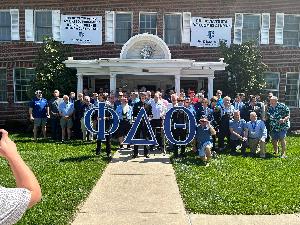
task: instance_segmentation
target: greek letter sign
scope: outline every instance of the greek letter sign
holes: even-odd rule
[[[191,41],[190,46],[203,47],[218,47],[220,42],[221,41],[225,42],[227,46],[231,46],[231,34],[232,22],[232,18],[224,18],[214,19],[198,17],[192,17],[191,26]]]
[[[164,122],[164,131],[165,135],[169,142],[178,145],[186,145],[192,141],[196,133],[196,121],[194,116],[187,108],[183,107],[172,107],[166,114]],[[105,136],[113,134],[118,128],[119,120],[117,113],[112,109],[105,106],[105,103],[100,103],[96,106],[87,111],[84,118],[84,123],[87,130],[92,133],[97,134],[97,140],[105,140]],[[142,108],[141,109],[129,132],[128,132],[123,143],[125,144],[138,145],[157,145],[157,141],[154,134],[145,110],[146,109]],[[138,129],[139,125],[142,121],[144,120],[150,135],[150,139],[134,139],[134,136]],[[183,124],[172,124],[172,114],[178,110],[182,110],[186,114],[187,118],[187,122]],[[187,136],[185,140],[176,140],[173,135],[172,131],[177,129],[186,129]],[[108,121],[105,119],[105,115],[107,116],[106,110],[109,114],[112,121],[110,129],[107,132],[105,129],[105,123]],[[92,115],[96,113],[98,120],[97,127],[95,130],[92,125]]]

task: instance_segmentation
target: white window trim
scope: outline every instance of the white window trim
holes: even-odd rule
[[[7,68],[5,67],[0,67],[0,71],[1,69],[5,69],[6,71],[6,80],[7,82]],[[0,101],[1,104],[6,104],[9,102],[7,101]],[[8,94],[6,89],[6,95],[8,98],[7,94]],[[7,85],[6,84],[6,86],[7,86]],[[8,99],[7,98],[7,100],[8,100]]]
[[[280,80],[280,73],[278,72],[267,71],[264,73],[268,73],[277,74],[278,78],[278,82],[277,89],[263,89],[270,92],[272,92],[277,91],[279,94]],[[278,95],[277,97],[279,97]]]
[[[131,11],[115,11],[115,25],[114,30],[115,28],[114,44],[117,45],[124,45],[133,35],[133,12]],[[117,14],[131,14],[131,37],[124,43],[117,43],[116,40],[117,23],[117,22]]]
[[[105,11],[105,19],[104,17],[105,25],[105,42],[108,43],[114,43],[115,41],[115,35],[116,19],[116,12],[114,11]],[[109,37],[109,32],[112,32],[112,37]],[[112,16],[112,20],[108,19],[108,16]]]
[[[139,14],[139,34],[142,34],[140,32],[141,26],[140,28],[141,14],[150,15],[156,15],[158,19],[158,13],[156,12],[152,12],[140,11]],[[159,20],[156,20],[156,36],[157,34],[157,29],[158,25],[157,27],[157,21]]]
[[[36,39],[36,35],[35,37],[36,33],[36,12],[51,12],[51,15],[53,10],[45,9],[39,9],[37,10],[33,10],[33,17],[34,15],[33,22],[33,34],[34,42],[37,43],[43,43],[43,41],[37,41]],[[53,24],[51,20],[51,27],[53,30]],[[52,36],[53,38],[53,33]],[[25,68],[28,69],[30,68]]]
[[[16,86],[15,71],[17,69],[24,69],[22,68],[27,69],[34,69],[34,70],[37,68],[29,67],[30,68],[24,67],[17,67],[13,69],[13,81],[14,97],[14,103],[29,103],[30,101],[31,100],[25,101],[16,101],[16,91],[15,84]]]
[[[300,72],[298,72],[298,80],[297,79],[298,92],[297,96],[298,102],[298,107],[292,106],[287,106],[290,108],[295,108],[293,109],[298,108],[300,108],[300,97],[299,99],[300,93]],[[286,87],[288,74],[296,74],[297,72],[287,72],[286,74],[286,78],[285,89]]]
[[[163,40],[165,43],[165,15],[179,15],[181,16],[181,20],[179,21],[181,21],[180,25],[181,33],[181,40],[179,44],[166,44],[169,46],[180,46],[182,45],[183,29],[182,18],[183,20],[183,13],[179,12],[167,12],[163,14]]]

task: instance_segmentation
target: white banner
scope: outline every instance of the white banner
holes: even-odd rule
[[[102,45],[102,16],[87,16],[65,15],[61,15],[61,41],[63,44],[67,44],[90,45]]]
[[[232,18],[224,18],[214,19],[198,17],[192,17],[191,24],[191,41],[190,46],[205,47],[217,47],[219,46],[219,42],[221,41],[225,42],[229,47],[231,43],[231,34],[232,22]]]

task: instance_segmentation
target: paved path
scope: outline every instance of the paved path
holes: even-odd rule
[[[146,159],[142,156],[136,159],[131,159],[130,155],[131,151],[125,151],[117,152],[86,201],[81,207],[72,225],[300,225],[300,215],[296,214],[286,215],[261,216],[233,215],[204,215],[186,214],[176,181],[174,171],[168,157],[161,154],[151,155],[151,159]]]
[[[141,156],[136,159],[131,159],[130,151],[123,151],[117,152],[94,188],[86,201],[80,209],[78,214],[72,225],[170,225],[189,225],[189,218],[185,211],[176,181],[174,171],[168,157],[161,154],[151,155],[151,158],[147,159]]]

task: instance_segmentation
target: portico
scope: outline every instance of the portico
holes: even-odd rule
[[[108,90],[115,92],[118,87],[126,87],[127,90],[139,89],[143,86],[154,89],[160,88],[165,90],[175,87],[175,90],[178,94],[184,83],[195,85],[198,90],[203,86],[205,79],[207,79],[208,98],[213,96],[213,87],[214,71],[219,70],[224,70],[226,65],[221,58],[219,62],[196,62],[195,60],[183,59],[171,59],[171,54],[169,48],[162,39],[155,35],[145,33],[134,36],[125,43],[120,54],[120,58],[102,58],[91,60],[74,60],[71,56],[65,61],[66,67],[76,68],[78,80],[77,85],[77,93],[82,92],[84,87],[83,82],[83,78],[88,79],[92,90],[96,91],[96,80],[103,80],[102,84],[106,84]]]

